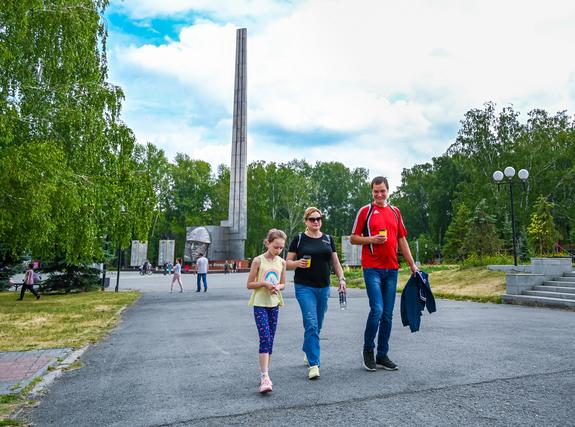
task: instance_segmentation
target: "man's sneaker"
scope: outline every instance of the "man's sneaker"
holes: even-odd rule
[[[376,358],[376,363],[377,365],[381,365],[382,368],[386,370],[398,370],[398,365],[389,359],[387,355],[384,355],[386,356]]]
[[[272,385],[273,385],[270,379],[266,376],[267,377],[262,378],[260,383],[259,392],[263,394],[270,392],[272,392]]]
[[[320,377],[319,366],[315,365],[316,366],[310,366],[308,370],[308,377],[311,381]]]
[[[374,354],[374,350],[372,349],[364,349],[362,353],[362,360],[364,368],[369,371],[376,371],[377,368],[376,365]]]
[[[307,356],[304,352],[304,364],[308,367],[310,366],[309,362],[307,358]]]

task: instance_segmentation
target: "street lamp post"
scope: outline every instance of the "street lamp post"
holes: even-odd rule
[[[117,277],[115,289],[115,292],[118,292],[119,288],[120,271],[121,267],[121,255],[122,257],[120,241],[119,243],[118,241],[117,258],[118,258],[117,265]],[[126,211],[124,206],[122,205],[120,208],[120,213],[123,215]]]
[[[121,267],[121,249],[120,244],[118,244],[117,255],[117,278],[115,288],[115,292],[118,292],[119,288],[120,271]]]
[[[514,265],[517,266],[518,264],[517,259],[516,230],[515,226],[514,203],[513,182],[513,178],[515,175],[515,168],[509,166],[504,169],[504,172],[498,171],[493,172],[493,178],[495,182],[499,185],[506,176],[508,179],[510,199],[511,218],[512,226],[512,237],[514,261]],[[518,173],[518,176],[523,184],[525,183],[529,176],[529,172],[525,169],[521,169]]]

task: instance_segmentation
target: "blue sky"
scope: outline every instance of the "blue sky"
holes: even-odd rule
[[[455,138],[465,112],[492,100],[501,108],[510,105],[524,114],[534,108],[573,113],[575,105],[575,55],[570,54],[575,40],[575,1],[537,1],[454,0],[397,2],[388,0],[172,0],[164,2],[153,0],[112,0],[107,13],[110,82],[120,85],[126,94],[122,118],[134,131],[140,143],[151,142],[164,150],[170,159],[179,151],[212,164],[230,163],[235,31],[245,26],[248,30],[248,159],[286,162],[294,158],[315,161],[339,161],[350,167],[368,167],[371,176],[387,175],[396,186],[402,170],[444,153]]]

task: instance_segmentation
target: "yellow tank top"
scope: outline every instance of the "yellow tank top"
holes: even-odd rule
[[[280,283],[281,274],[283,267],[283,260],[278,256],[275,257],[273,261],[266,259],[263,254],[258,257],[260,260],[260,265],[256,281],[261,282],[265,281],[274,284]],[[283,299],[281,293],[275,294],[270,294],[267,288],[263,287],[259,287],[253,290],[251,297],[249,301],[249,306],[270,307],[283,306]]]

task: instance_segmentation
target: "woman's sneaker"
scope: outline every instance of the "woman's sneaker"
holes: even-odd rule
[[[320,377],[319,366],[315,365],[316,366],[310,366],[308,370],[308,377],[310,380],[314,380]]]
[[[262,378],[259,389],[259,392],[263,394],[270,392],[272,392],[272,385],[273,385],[269,377],[266,377]]]
[[[308,368],[310,365],[306,354],[304,352],[304,363]]]
[[[394,362],[389,359],[387,355],[384,355],[386,356],[376,358],[376,364],[381,366],[383,369],[388,370],[398,370],[398,366]]]

